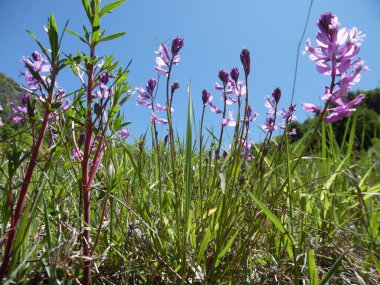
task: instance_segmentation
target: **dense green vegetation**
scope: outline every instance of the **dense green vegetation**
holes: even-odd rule
[[[199,153],[193,143],[176,141],[176,186],[172,180],[170,150],[161,141],[158,148],[162,158],[157,161],[156,152],[146,146],[146,138],[142,137],[132,145],[115,138],[110,138],[101,167],[96,175],[96,182],[93,187],[94,199],[90,202],[93,213],[92,235],[96,250],[93,256],[94,268],[92,272],[95,284],[178,284],[185,278],[195,284],[241,284],[245,282],[256,284],[294,284],[295,278],[317,284],[352,284],[362,279],[368,284],[377,284],[379,278],[378,251],[380,244],[379,218],[380,166],[380,140],[375,139],[365,148],[360,148],[361,137],[372,137],[374,133],[366,134],[367,129],[360,129],[360,111],[344,124],[343,136],[337,141],[336,124],[323,124],[310,151],[303,157],[298,157],[312,129],[313,119],[301,125],[304,129],[302,137],[288,145],[279,137],[270,144],[272,151],[262,160],[263,166],[259,168],[256,160],[242,162],[229,155],[218,162],[210,154],[216,149],[203,149]],[[19,240],[18,257],[10,276],[10,280],[31,283],[42,280],[61,281],[67,284],[74,283],[82,263],[80,244],[80,230],[84,224],[81,215],[81,196],[77,189],[80,179],[79,162],[70,159],[70,146],[62,141],[70,135],[70,119],[66,116],[56,127],[63,129],[63,137],[54,143],[45,144],[39,160],[39,167],[34,176],[32,190],[28,196],[30,203],[22,225],[23,239]],[[29,154],[19,148],[30,144],[30,135],[19,131],[12,143],[2,141],[1,146],[5,154],[0,157],[1,173],[2,232],[6,229],[7,213],[7,187],[17,189],[23,178],[22,169],[12,172],[18,163],[24,164]],[[249,151],[260,159],[259,145]],[[196,138],[199,134],[194,133],[190,124],[188,131]],[[296,169],[290,172],[298,159],[302,159]],[[364,113],[373,112],[361,107]],[[185,194],[190,184],[190,194]],[[158,178],[159,168],[163,176]],[[191,169],[187,164],[191,160]]]

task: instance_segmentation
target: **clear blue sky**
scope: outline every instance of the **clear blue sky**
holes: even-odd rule
[[[103,44],[97,51],[98,55],[114,53],[124,66],[133,59],[129,81],[132,87],[143,86],[150,77],[154,77],[155,51],[161,42],[170,43],[170,39],[177,35],[185,38],[185,46],[181,52],[182,61],[174,70],[173,79],[179,81],[181,87],[174,101],[176,126],[180,131],[184,128],[187,99],[186,86],[190,81],[196,113],[200,117],[202,88],[207,88],[212,94],[216,103],[221,106],[220,95],[212,88],[220,68],[229,69],[235,66],[241,68],[239,54],[243,46],[251,50],[250,101],[253,107],[260,115],[257,125],[261,125],[265,118],[264,96],[271,93],[276,86],[283,90],[282,105],[288,105],[290,101],[294,72],[297,47],[302,33],[310,1],[306,0],[238,0],[234,1],[220,0],[129,0],[113,14],[104,17],[101,24],[110,33],[126,31],[127,35],[112,42]],[[87,24],[80,0],[0,0],[0,71],[19,81],[18,74],[22,67],[19,59],[24,55],[28,55],[38,47],[24,31],[28,29],[34,32],[41,42],[48,43],[43,28],[49,15],[53,11],[61,30],[66,20],[70,20],[69,28],[81,33],[81,24]],[[315,0],[313,6],[302,49],[308,36],[313,41],[317,29],[315,24],[320,14],[330,11],[337,15],[342,26],[350,27],[356,26],[367,35],[360,54],[372,71],[362,74],[362,80],[354,89],[370,89],[380,86],[380,58],[379,54],[380,38],[380,0]],[[307,115],[300,107],[300,102],[309,102],[319,104],[321,95],[329,79],[317,72],[314,64],[305,56],[300,55],[298,77],[294,101],[298,106],[296,115],[302,121]],[[141,134],[148,127],[150,114],[145,108],[135,106],[136,98],[132,98],[124,107],[125,120],[134,122],[130,128],[135,135]],[[66,33],[62,49],[67,53],[85,50],[85,46],[71,35]],[[79,87],[78,81],[67,73],[59,81],[69,91]],[[220,120],[208,109],[206,117],[206,126],[219,125]],[[261,135],[260,132],[254,132],[257,141]],[[161,95],[164,99],[164,91],[162,87]],[[103,1],[102,6],[110,2]]]

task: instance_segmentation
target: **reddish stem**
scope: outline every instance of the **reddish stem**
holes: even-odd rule
[[[4,254],[2,265],[0,269],[0,280],[4,277],[7,272],[8,267],[10,259],[12,255],[14,241],[16,234],[16,229],[19,221],[24,210],[24,203],[28,189],[29,185],[31,181],[34,170],[37,163],[38,154],[44,138],[49,119],[49,116],[51,112],[47,106],[46,110],[39,136],[37,142],[32,151],[31,158],[22,184],[20,193],[16,208],[13,215],[13,223],[11,222],[11,227],[8,233],[8,239],[6,247]],[[52,93],[49,98],[49,104],[52,100]],[[13,210],[11,207],[11,213]],[[54,80],[51,81],[54,82]]]
[[[89,245],[90,241],[90,233],[89,229],[90,225],[90,186],[89,180],[88,165],[90,156],[91,146],[91,140],[93,131],[92,116],[92,100],[93,80],[93,76],[94,66],[95,65],[91,64],[88,71],[87,99],[87,113],[85,125],[86,125],[85,145],[82,163],[82,188],[84,219],[84,228],[82,238],[83,253],[85,257],[83,268],[83,279],[82,283],[85,285],[91,284],[91,253]],[[95,51],[94,45],[90,45],[90,58],[93,59]]]

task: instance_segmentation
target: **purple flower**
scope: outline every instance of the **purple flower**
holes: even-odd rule
[[[138,94],[136,105],[140,106],[144,106],[150,108],[151,108],[152,104],[151,101],[152,99],[151,94],[150,94],[147,92],[141,87],[140,87],[135,88],[135,89],[139,95]]]
[[[294,136],[297,134],[297,133],[295,128],[292,128],[292,130],[288,132],[288,136],[291,136],[289,137]]]
[[[101,90],[97,90],[95,93],[96,96],[100,99],[106,99],[110,97],[110,92],[105,88],[101,88]]]
[[[241,84],[238,84],[238,86],[234,88],[234,91],[236,92],[234,92],[237,97],[240,97],[246,95],[246,86],[242,86]]]
[[[230,73],[232,80],[236,83],[237,83],[239,76],[239,72],[238,68],[235,67],[234,69],[233,67]]]
[[[350,116],[352,112],[356,111],[356,108],[352,108],[352,107],[361,103],[365,96],[364,94],[360,94],[353,100],[348,102],[344,102],[341,98],[335,102],[338,104],[338,107],[330,109],[329,108],[330,114],[325,118],[325,122],[328,123],[337,121]]]
[[[156,112],[152,112],[151,117],[151,121],[158,122],[156,123],[161,123],[165,124],[168,123],[168,120],[167,120],[163,118],[158,117],[155,113]]]
[[[242,119],[241,122],[252,122],[256,120],[259,115],[259,114],[255,112],[252,116],[252,109],[250,105],[248,105],[247,114],[247,118],[246,120]]]
[[[173,39],[172,44],[172,54],[170,55],[169,51],[166,45],[165,44],[161,44],[159,48],[156,52],[157,56],[156,59],[156,63],[155,70],[167,76],[170,63],[172,62],[173,65],[177,65],[180,61],[180,57],[178,53],[183,46],[184,45],[184,41],[181,37],[177,37]]]
[[[156,106],[157,110],[162,111],[166,111],[167,110],[167,106],[164,106],[159,103],[157,103]],[[171,112],[174,112],[174,110],[175,109],[171,108]]]
[[[40,54],[36,51],[32,53],[32,59],[31,59],[28,57],[23,57],[22,60],[25,64],[33,68],[35,72],[41,73],[48,72],[50,69],[50,65],[45,63],[48,61]]]
[[[248,49],[244,48],[241,52],[240,56],[241,62],[243,66],[244,71],[246,76],[248,76],[250,72],[250,53]]]
[[[276,112],[277,104],[273,98],[272,101],[268,95],[266,96],[265,97],[265,104],[264,104],[267,109],[268,109],[267,114],[270,115],[274,115]]]
[[[276,128],[274,118],[270,117],[271,118],[266,118],[266,123],[262,125],[262,128],[267,131],[270,132],[272,132],[276,130]]]
[[[218,114],[222,113],[222,111],[212,103],[213,98],[210,94],[205,88],[202,92],[202,99],[204,106],[205,106],[209,105],[212,112]]]
[[[172,56],[176,56],[180,50],[184,45],[184,39],[177,36],[173,39],[171,48]]]
[[[236,126],[236,122],[233,117],[233,111],[231,110],[229,110],[227,119],[222,119],[221,124],[224,126]]]
[[[130,133],[128,130],[129,129],[123,128],[121,129],[117,132],[119,136],[123,139],[127,139],[129,137]]]
[[[12,115],[9,111],[7,114],[8,121],[9,119],[11,122],[16,124],[21,122],[24,121],[24,118],[23,118],[19,116],[16,116]]]
[[[42,74],[50,71],[50,65],[46,63],[47,59],[45,58],[40,54],[36,51],[32,53],[32,58],[26,57],[22,57],[22,61],[27,67],[32,68],[35,72],[39,74],[41,79],[45,81],[46,85],[49,85],[49,80]],[[21,72],[21,75],[24,76],[27,84],[26,86],[22,86],[27,90],[31,92],[29,93],[33,93],[38,90],[39,90],[40,86],[40,82],[31,73],[28,68],[24,71],[26,72]]]
[[[220,70],[218,75],[220,80],[222,81],[224,88],[226,87],[229,82],[229,75],[228,71],[224,70]]]
[[[9,104],[11,107],[13,112],[17,114],[25,114],[23,115],[27,114],[27,109],[26,105],[18,106],[13,104],[13,102],[9,102]]]
[[[285,110],[284,108],[279,112],[282,117],[283,121],[287,124],[296,120],[297,119],[295,115],[294,116],[295,109],[295,105],[291,104],[288,108],[288,110]]]
[[[303,109],[308,112],[312,112],[317,113],[319,114],[321,111],[322,110],[313,104],[309,103],[303,103],[301,104]]]
[[[0,126],[3,126],[4,124],[0,116]]]

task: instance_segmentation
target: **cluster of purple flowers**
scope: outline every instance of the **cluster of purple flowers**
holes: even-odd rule
[[[241,97],[246,95],[246,86],[243,86],[243,81],[239,80],[240,71],[235,67],[229,72],[223,69],[219,71],[218,76],[222,84],[215,82],[214,87],[217,91],[222,91],[222,96],[221,98],[225,106],[232,105],[241,100]],[[202,101],[205,106],[210,106],[211,111],[217,114],[223,114],[223,118],[221,120],[221,126],[236,126],[236,122],[233,115],[233,110],[229,110],[227,116],[225,116],[225,108],[222,110],[212,103],[213,97],[205,88],[202,93]],[[244,71],[247,77],[250,72],[250,54],[247,49],[243,49],[240,56]],[[257,117],[257,113],[253,114],[251,106],[248,106],[248,110],[246,119],[241,119],[242,122],[250,122],[255,121]]]
[[[169,101],[164,105],[160,104],[159,102],[155,103],[155,96],[154,91],[157,85],[157,81],[154,77],[148,80],[146,86],[146,90],[141,87],[134,88],[138,94],[136,105],[140,106],[144,106],[151,110],[151,121],[164,124],[168,123],[168,120],[157,115],[157,111],[166,111],[169,106],[171,112],[175,111],[171,106],[172,100],[175,92],[179,87],[178,82],[174,82],[171,87],[171,91]],[[179,52],[184,45],[184,39],[179,37],[175,37],[172,42],[171,49],[171,54],[166,44],[161,44],[159,48],[156,52],[157,53],[155,70],[169,77],[169,73],[173,65],[177,65],[180,61],[180,57]]]
[[[20,105],[17,105],[13,102],[9,102],[12,112],[7,112],[7,118],[13,123],[19,123],[25,120],[28,113],[28,104],[32,97],[32,95],[42,102],[46,102],[47,96],[43,91],[50,88],[51,81],[49,77],[49,72],[51,67],[47,62],[46,58],[36,51],[33,52],[31,57],[23,57],[22,61],[27,68],[21,75],[25,77],[26,83],[20,86],[27,92],[22,95]],[[59,107],[60,110],[67,110],[71,105],[70,100],[66,98],[66,93],[64,89],[60,87],[59,88],[55,82],[55,91],[52,99],[52,103],[61,103]],[[58,110],[54,110],[49,117],[51,119],[57,118],[58,114]],[[36,73],[36,75],[29,70],[31,69]]]
[[[339,29],[338,17],[331,13],[324,13],[317,22],[319,29],[316,36],[317,47],[312,47],[309,38],[304,53],[310,53],[309,58],[316,62],[317,70],[321,73],[332,77],[332,82],[331,86],[326,86],[322,99],[327,100],[326,105],[328,113],[325,119],[325,123],[334,122],[350,116],[355,110],[354,106],[359,104],[365,96],[361,94],[351,101],[348,100],[348,93],[353,85],[360,81],[360,71],[369,69],[360,58],[355,58],[358,54],[360,50],[361,44],[365,36],[355,27],[350,29],[346,28]],[[318,113],[323,112],[319,107],[309,103],[301,104],[306,111]],[[334,83],[338,77],[339,81]]]
[[[281,98],[281,93],[282,93],[280,88],[276,88],[273,92],[271,97],[269,96],[265,96],[265,106],[268,110],[266,115],[270,115],[266,118],[266,122],[262,125],[262,129],[268,132],[273,132],[277,129],[276,122],[277,116],[281,116],[282,121],[278,124],[281,129],[285,129],[287,125],[297,119],[294,114],[295,110],[295,105],[290,104],[288,108],[278,111],[278,104]],[[295,129],[290,130],[292,131],[288,131],[288,135],[296,135]]]
[[[38,51],[33,52],[31,57],[23,57],[22,60],[23,63],[31,68],[37,73],[47,86],[49,85],[50,81],[46,75],[50,70],[51,66],[47,63],[47,59],[40,54]],[[20,72],[25,78],[27,84],[21,86],[25,89],[30,93],[34,93],[38,90],[41,90],[41,84],[38,79],[34,76],[28,68],[27,68],[25,72]]]

